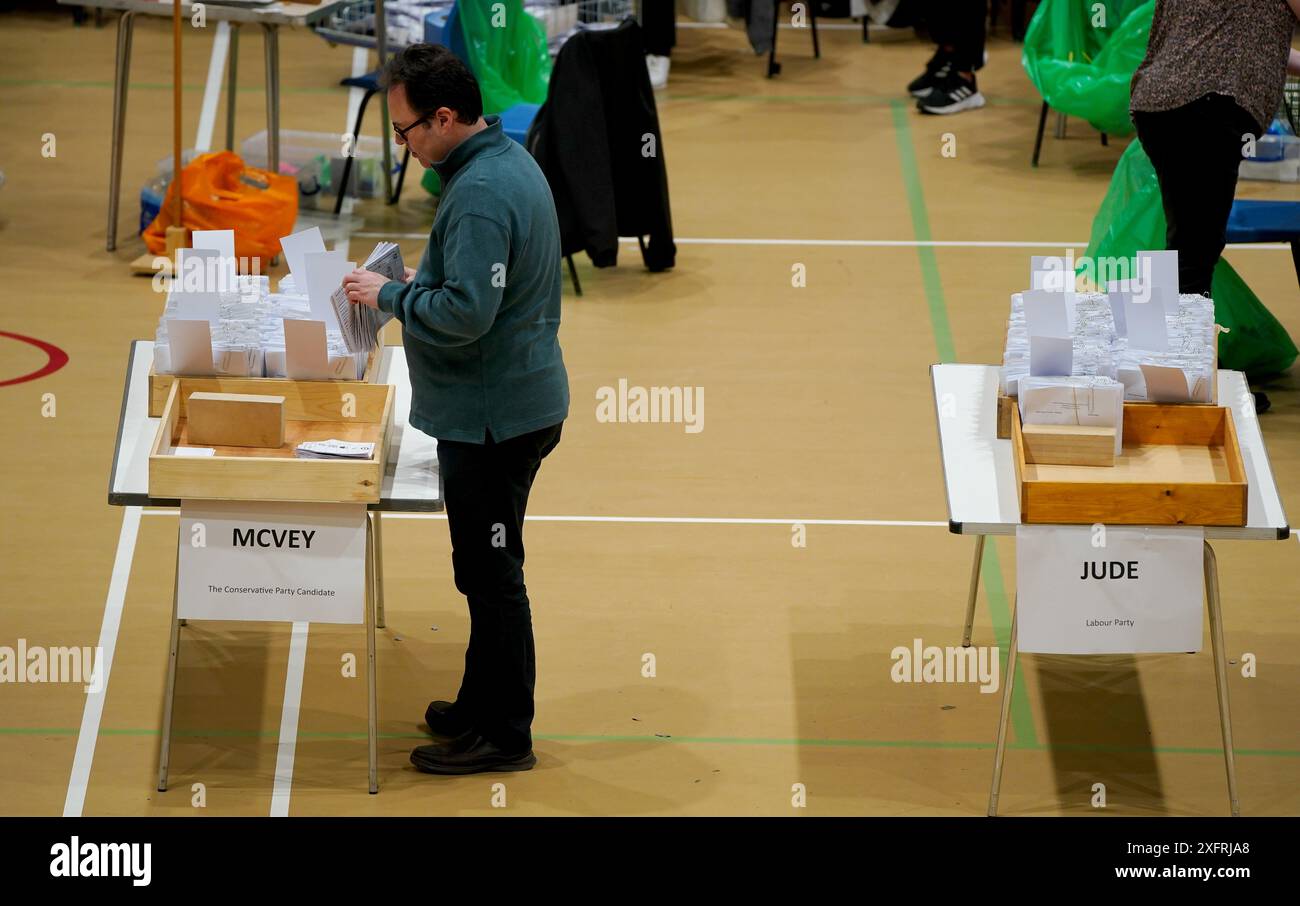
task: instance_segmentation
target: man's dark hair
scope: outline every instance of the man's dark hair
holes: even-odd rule
[[[482,99],[478,83],[468,66],[447,48],[441,45],[418,43],[406,47],[394,55],[386,65],[383,80],[385,89],[400,84],[405,86],[406,98],[412,109],[422,117],[431,116],[442,106],[456,111],[458,123],[475,124],[482,115]]]

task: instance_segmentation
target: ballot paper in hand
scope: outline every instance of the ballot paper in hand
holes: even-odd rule
[[[1074,425],[1116,428],[1115,454],[1120,455],[1122,447],[1122,428],[1124,385],[1110,378],[1089,376],[1055,377],[1025,376],[1019,380],[1019,404],[1023,423],[1043,425]]]
[[[378,333],[393,316],[370,306],[349,303],[342,285],[331,294],[330,300],[338,319],[340,329],[349,352],[368,352],[376,345]],[[379,242],[364,264],[364,268],[392,280],[403,281],[405,271],[400,249],[394,242]]]

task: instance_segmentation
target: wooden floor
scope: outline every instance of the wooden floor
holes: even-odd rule
[[[543,468],[531,502],[529,526],[528,574],[539,656],[536,768],[531,774],[434,778],[408,765],[427,701],[455,694],[467,632],[467,612],[452,583],[445,520],[386,519],[384,530],[388,629],[379,635],[380,795],[366,795],[365,680],[341,677],[340,658],[365,651],[361,628],[310,627],[304,664],[290,664],[290,626],[196,623],[183,630],[170,793],[154,792],[177,526],[176,514],[108,507],[106,487],[129,341],[152,337],[162,300],[126,266],[144,247],[133,235],[139,188],[170,149],[168,32],[162,20],[142,20],[135,36],[118,252],[103,251],[115,32],[56,16],[0,16],[0,78],[7,128],[0,132],[0,250],[6,295],[0,329],[55,344],[71,358],[57,374],[0,388],[3,511],[0,515],[0,645],[98,645],[106,615],[122,605],[109,686],[97,724],[78,684],[0,686],[0,812],[160,815],[271,813],[277,787],[292,814],[492,814],[492,784],[506,782],[509,814],[983,815],[1000,699],[971,685],[892,683],[894,646],[958,644],[973,541],[948,534],[927,366],[937,361],[999,362],[1008,296],[1027,280],[1029,242],[1084,243],[1124,140],[1102,147],[1094,130],[1072,119],[1065,140],[1047,139],[1040,169],[1028,167],[1039,103],[1008,37],[995,37],[981,82],[990,106],[955,118],[920,118],[901,91],[929,54],[906,32],[863,45],[856,30],[824,30],[822,60],[812,61],[805,34],[782,32],[783,74],[769,81],[738,30],[682,28],[660,107],[679,253],[675,271],[648,275],[631,245],[615,270],[579,265],[585,296],[566,296],[562,339],[574,400],[562,443]],[[1209,647],[1199,654],[1074,659],[1024,657],[1001,805],[1008,815],[1092,814],[1093,784],[1106,784],[1108,814],[1216,815],[1228,809]],[[1253,816],[1300,812],[1300,625],[1296,618],[1300,549],[1290,542],[1219,544],[1229,657],[1257,659],[1257,678],[1230,671],[1242,811]],[[284,129],[343,132],[351,53],[298,31],[282,35]],[[704,386],[706,426],[598,423],[596,391],[625,377],[630,384]],[[1283,498],[1300,513],[1300,391],[1294,373],[1265,386],[1274,407],[1261,421]],[[1300,337],[1300,302],[1291,257],[1285,250],[1238,249],[1228,257],[1294,336]],[[1015,570],[1012,541],[988,544],[975,644],[1006,643]],[[412,178],[397,210],[366,204],[351,249],[362,255],[379,236],[426,232],[433,208]],[[261,43],[249,28],[240,48],[237,141],[265,127]],[[187,32],[185,137],[195,134],[211,36]],[[276,778],[286,677],[303,677],[292,776]],[[0,381],[37,369],[45,359],[33,346],[0,336]],[[1246,185],[1242,195],[1300,199],[1296,187]],[[808,524],[806,548],[791,545],[793,521],[849,520],[851,524]],[[807,809],[791,808],[794,784],[806,785]],[[946,132],[958,143],[955,159],[940,155]],[[917,240],[978,241],[988,245],[917,245]],[[643,655],[655,655],[655,678],[642,677]],[[204,784],[205,811],[193,807],[194,784]],[[408,260],[423,243],[402,238]]]

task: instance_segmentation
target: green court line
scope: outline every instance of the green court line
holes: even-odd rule
[[[539,741],[594,743],[634,743],[829,748],[916,749],[958,750],[991,750],[996,746],[993,741],[833,739],[798,738],[662,736],[646,735],[554,734],[534,733],[533,739]],[[1222,756],[1222,750],[1214,747],[1042,743],[1018,741],[1008,744],[1009,750],[1034,751],[1127,753],[1148,753],[1182,755]],[[279,730],[176,729],[173,738],[253,738],[278,739]],[[0,736],[77,736],[79,728],[0,727]],[[318,731],[299,731],[298,738],[320,740],[365,740],[368,734],[361,731],[334,732]],[[100,737],[157,737],[162,732],[156,728],[100,728]],[[1238,749],[1233,750],[1236,756],[1300,758],[1300,750]],[[428,734],[420,732],[377,733],[379,739],[429,739]]]
[[[996,546],[997,538],[987,537],[981,563],[981,577],[999,650],[1003,677],[1009,656],[1011,618]],[[1023,662],[1018,657],[1013,689],[1010,718],[1014,737],[1018,743],[1030,746],[1039,746],[1025,680]]]
[[[932,235],[909,120],[910,112],[905,102],[894,100],[891,107],[901,172],[911,215],[915,239],[921,242],[931,241]],[[956,361],[955,347],[934,246],[918,246],[917,250],[931,324],[940,361],[946,363]],[[1004,668],[1009,651],[1010,615],[1002,579],[995,539],[987,539],[981,562],[981,575]],[[1018,662],[1012,699],[1011,716],[1015,739],[1020,745],[1037,746],[1038,741],[1023,675],[1023,669]]]
[[[929,242],[932,238],[908,117],[910,113],[903,102],[895,100],[890,104],[901,172],[907,196],[913,225],[914,237],[918,242]],[[930,319],[940,361],[947,364],[957,360],[934,248],[930,246],[918,246],[917,250]]]

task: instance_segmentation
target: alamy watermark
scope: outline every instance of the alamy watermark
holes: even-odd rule
[[[629,384],[626,378],[620,378],[616,386],[602,386],[596,389],[596,418],[598,422],[638,423],[642,422],[683,424],[686,434],[700,433],[704,427],[704,388],[700,386],[647,387]]]
[[[922,638],[913,638],[911,647],[900,645],[892,649],[890,656],[894,663],[889,672],[894,683],[978,683],[980,692],[985,694],[997,692],[1000,682],[1000,652],[997,646],[924,646]]]
[[[28,645],[26,638],[18,638],[16,646],[0,646],[0,683],[82,683],[87,694],[99,693],[103,688],[103,651],[101,646],[52,646]]]

